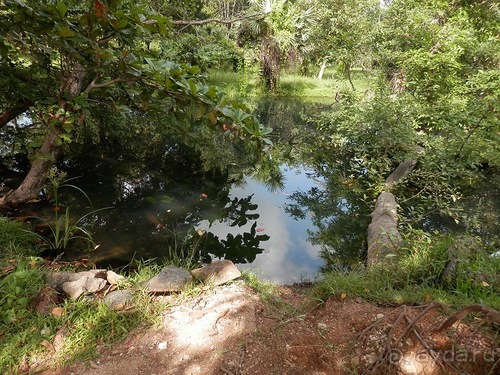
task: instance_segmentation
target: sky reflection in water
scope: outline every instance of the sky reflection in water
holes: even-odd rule
[[[243,188],[237,187],[231,189],[230,198],[243,198],[254,193],[251,202],[258,205],[256,212],[261,216],[257,219],[257,230],[264,234],[270,236],[270,240],[261,242],[260,245],[265,251],[257,256],[254,262],[246,264],[239,264],[237,268],[253,270],[263,278],[278,283],[286,284],[315,279],[323,262],[318,254],[320,247],[309,243],[307,229],[314,229],[309,216],[302,220],[295,220],[284,211],[284,205],[289,202],[288,196],[298,190],[306,191],[317,184],[307,176],[305,170],[301,168],[281,167],[285,178],[285,190],[273,193],[269,191],[262,183],[249,179]],[[210,228],[207,220],[201,223],[200,228],[212,233],[220,238],[225,238],[228,233],[235,235],[249,232],[254,222],[250,221],[242,227],[229,227],[226,222],[214,222]]]

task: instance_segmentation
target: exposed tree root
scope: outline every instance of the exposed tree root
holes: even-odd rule
[[[418,323],[423,318],[430,312],[440,306],[437,302],[422,306],[410,307],[404,305],[394,311],[394,314],[389,314],[375,321],[366,327],[358,336],[357,342],[362,346],[364,352],[375,352],[376,358],[372,357],[366,365],[365,374],[400,374],[419,373],[462,374],[463,370],[456,365],[459,365],[445,356],[446,352],[439,348],[435,340],[448,328],[471,312],[480,312],[485,315],[484,322],[500,323],[500,313],[493,309],[479,305],[473,305],[462,309],[445,321],[438,329],[431,332],[425,332]],[[414,367],[411,371],[405,370],[404,366]],[[490,363],[494,368],[497,364]],[[418,314],[416,309],[422,309]]]
[[[477,305],[471,305],[464,308],[460,310],[448,319],[438,328],[436,332],[442,332],[451,326],[456,322],[462,319],[470,313],[475,312],[480,312],[485,315],[484,322],[500,324],[500,312],[488,307],[476,304]]]

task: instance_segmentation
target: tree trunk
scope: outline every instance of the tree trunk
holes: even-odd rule
[[[374,211],[371,214],[372,220],[368,228],[367,243],[368,241],[367,265],[392,263],[397,253],[398,248],[401,246],[402,238],[398,230],[397,209],[397,204],[394,195],[388,192],[382,192],[377,199]]]
[[[55,124],[47,123],[48,132],[41,147],[37,152],[32,162],[30,170],[19,187],[2,198],[0,198],[0,208],[14,206],[31,201],[37,198],[46,181],[48,172],[61,153],[61,140],[59,136],[63,133],[60,124]],[[59,106],[66,112],[69,108],[66,97],[75,98],[81,93],[85,77],[85,72],[79,63],[75,63],[67,70],[63,72],[62,79],[60,86],[60,93]],[[64,115],[57,118],[57,121],[64,123],[65,119]]]
[[[327,62],[325,61],[323,61],[320,67],[320,69],[317,77],[320,81],[322,79],[324,72],[327,66]]]
[[[271,92],[276,92],[278,85],[279,78],[280,74],[280,53],[279,48],[274,40],[270,36],[266,36],[262,38],[261,45],[261,67],[262,65],[261,73],[265,83],[267,89]]]
[[[0,128],[1,128],[14,119],[20,115],[28,110],[34,103],[35,102],[29,101],[26,101],[18,103],[12,107],[7,109],[1,113],[0,114]]]
[[[345,68],[345,72],[349,82],[353,91],[356,91],[355,87],[352,80],[351,71],[351,64],[347,62],[344,62]]]
[[[61,149],[59,135],[61,132],[59,127],[54,127],[52,132],[47,135],[35,158],[32,163],[30,170],[21,184],[18,188],[0,200],[0,206],[14,206],[31,201],[37,198],[41,189],[43,188],[46,178],[48,172],[59,155]]]
[[[394,263],[397,259],[397,254],[402,242],[402,238],[398,230],[397,207],[397,203],[394,195],[390,192],[395,184],[410,174],[417,162],[411,159],[400,164],[385,181],[387,191],[383,191],[377,199],[374,210],[371,214],[372,220],[368,228],[367,240],[368,244],[367,259],[367,264],[369,267],[377,264],[386,264]]]

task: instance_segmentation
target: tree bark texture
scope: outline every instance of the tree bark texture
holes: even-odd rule
[[[15,190],[5,196],[0,202],[0,206],[14,206],[31,201],[37,198],[40,191],[44,186],[47,174],[57,158],[60,154],[60,142],[59,137],[60,131],[58,127],[54,127],[53,131],[47,135],[34,160],[28,173],[19,187]]]
[[[368,228],[368,237],[367,235],[368,249],[367,262],[368,266],[393,262],[394,258],[396,257],[398,248],[401,246],[402,238],[398,230],[397,209],[397,204],[394,195],[389,192],[382,192],[377,199],[374,210],[371,214],[372,220]]]
[[[371,214],[372,220],[368,228],[367,241],[368,245],[367,258],[367,264],[369,267],[377,264],[385,264],[394,263],[397,259],[398,250],[402,243],[402,238],[398,230],[397,207],[397,203],[395,197],[390,191],[396,183],[407,176],[412,171],[416,164],[415,160],[409,160],[400,164],[386,180],[385,183],[387,191],[383,191],[376,200],[375,209]]]

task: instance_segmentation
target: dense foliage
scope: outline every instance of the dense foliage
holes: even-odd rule
[[[222,0],[192,1],[27,1],[5,1],[0,9],[0,71],[0,129],[7,145],[0,148],[5,165],[22,170],[23,155],[30,157],[31,171],[21,188],[4,198],[4,204],[36,198],[48,170],[56,160],[93,153],[92,163],[99,159],[114,158],[156,166],[166,159],[198,168],[200,159],[204,161],[202,170],[217,170],[234,182],[248,172],[277,188],[282,183],[277,165],[288,156],[299,154],[315,168],[317,177],[325,181],[326,190],[295,194],[288,211],[301,218],[308,207],[316,213],[314,220],[320,231],[311,238],[329,248],[348,248],[353,253],[363,253],[364,241],[324,236],[332,225],[348,233],[352,225],[365,226],[368,212],[388,175],[404,160],[417,160],[417,166],[410,177],[395,187],[401,208],[402,222],[409,228],[417,226],[430,230],[438,229],[431,217],[450,217],[472,233],[493,232],[486,216],[465,214],[462,209],[476,204],[470,192],[487,183],[495,184],[500,158],[498,151],[499,61],[497,42],[498,6],[492,1],[395,1],[390,2],[327,0],[226,1]],[[259,153],[270,131],[259,125],[246,105],[228,99],[220,90],[205,83],[205,68],[233,73],[241,81],[237,96],[250,96],[248,76],[258,70],[264,93],[299,92],[310,83],[280,84],[285,71],[304,75],[330,65],[334,75],[347,77],[346,89],[328,88],[332,105],[309,116],[309,130],[294,129],[290,145],[281,140],[263,159]],[[376,79],[362,87],[354,83],[353,73]],[[302,146],[300,139],[310,139],[314,150]],[[476,212],[489,203],[482,199],[477,202]]]

